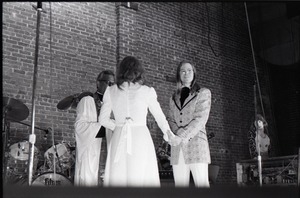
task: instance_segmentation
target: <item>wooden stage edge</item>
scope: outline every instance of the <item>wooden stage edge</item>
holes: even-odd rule
[[[3,197],[6,198],[97,198],[101,197],[114,198],[120,197],[147,198],[151,197],[155,198],[178,197],[190,198],[194,197],[201,198],[216,198],[214,197],[229,198],[264,198],[268,197],[277,198],[299,198],[299,186],[286,186],[244,187],[221,185],[215,185],[208,188],[197,188],[193,187],[187,188],[163,187],[159,188],[109,188],[99,187],[95,188],[67,186],[57,187],[48,187],[26,186],[2,186]]]

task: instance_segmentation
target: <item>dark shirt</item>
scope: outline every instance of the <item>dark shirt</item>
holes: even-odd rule
[[[183,87],[181,91],[180,102],[181,102],[181,106],[183,106],[185,99],[189,96],[190,90],[188,87]]]
[[[95,100],[96,105],[97,109],[97,121],[98,119],[98,115],[99,117],[101,107],[101,103],[103,99],[103,95],[98,93],[99,92],[94,93],[97,94],[98,98],[96,96],[95,98],[97,98],[98,101],[96,101],[96,99]],[[106,132],[105,127],[101,126],[101,127],[96,136],[96,138],[101,138],[105,137]]]

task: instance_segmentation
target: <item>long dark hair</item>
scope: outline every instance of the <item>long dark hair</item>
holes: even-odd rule
[[[195,67],[191,62],[183,60],[183,61],[180,62],[177,67],[176,78],[176,86],[177,88],[176,93],[179,94],[180,94],[182,86],[182,84],[180,76],[180,70],[183,65],[188,63],[189,65],[190,63],[193,69],[194,76],[192,81],[191,84],[191,93],[192,93],[200,89],[200,87],[196,82],[196,69]]]
[[[132,56],[126,56],[121,62],[118,67],[117,69],[116,82],[117,85],[121,90],[120,85],[124,82],[131,82],[136,83],[143,84],[145,79],[144,80],[144,75],[145,71],[142,65],[138,59]]]

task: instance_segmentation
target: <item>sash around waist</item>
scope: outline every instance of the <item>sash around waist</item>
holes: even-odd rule
[[[116,152],[114,162],[118,162],[121,157],[124,153],[127,154],[131,155],[132,153],[132,132],[131,127],[139,126],[146,127],[146,123],[139,123],[133,122],[133,120],[129,118],[123,123],[116,123],[116,127],[120,127],[121,128],[120,135],[120,140],[118,143]]]
[[[146,123],[128,123],[129,126],[146,126]],[[122,127],[127,123],[125,122],[123,123],[116,123],[116,127]]]

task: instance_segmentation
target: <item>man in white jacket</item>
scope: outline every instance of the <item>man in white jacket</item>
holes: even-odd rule
[[[97,90],[95,93],[87,92],[82,93],[78,96],[77,101],[78,102],[76,110],[77,115],[75,123],[76,152],[76,159],[74,181],[74,186],[97,186],[99,177],[98,176],[100,155],[101,149],[102,138],[106,136],[108,146],[110,139],[111,135],[111,131],[105,129],[98,120],[99,113],[101,108],[103,95],[107,87],[114,84],[114,73],[109,70],[103,70],[98,76],[96,82],[97,86]]]

